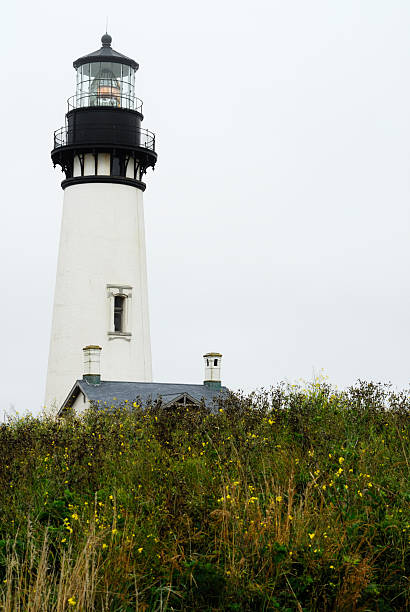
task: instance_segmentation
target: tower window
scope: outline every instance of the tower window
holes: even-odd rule
[[[214,359],[214,366],[217,366],[218,364],[218,360],[216,359]]]
[[[125,176],[125,163],[124,156],[112,155],[111,158],[111,175],[116,176]]]
[[[114,332],[124,332],[124,318],[125,296],[114,296]]]
[[[128,285],[110,284],[107,285],[108,311],[109,315],[108,322],[108,328],[107,332],[110,340],[121,338],[130,342],[132,334],[131,330],[132,324],[132,287]]]

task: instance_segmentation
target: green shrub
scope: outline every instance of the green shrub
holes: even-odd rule
[[[162,410],[157,404],[142,410],[137,401],[120,409],[91,409],[81,418],[71,415],[59,420],[49,417],[15,419],[0,426],[0,609],[12,610],[283,610],[404,610],[410,605],[406,570],[409,566],[409,395],[379,384],[359,382],[355,387],[338,392],[329,385],[314,383],[305,388],[283,385],[247,396],[233,393],[219,402],[214,415],[200,409]]]

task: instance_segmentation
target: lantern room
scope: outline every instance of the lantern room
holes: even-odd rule
[[[140,102],[135,96],[135,73],[139,65],[133,60],[113,50],[111,46],[111,36],[105,33],[101,39],[102,46],[99,50],[77,59],[73,65],[77,72],[76,85],[76,93],[69,101],[69,108],[98,107],[109,107],[139,110]]]
[[[62,184],[63,188],[74,183],[91,181],[104,181],[100,176],[110,176],[110,181],[116,180],[127,181],[138,188],[145,189],[142,178],[148,167],[154,167],[157,157],[155,150],[155,135],[140,126],[143,120],[142,101],[135,96],[135,74],[139,67],[136,61],[114,50],[111,46],[112,38],[107,32],[101,39],[101,48],[74,61],[73,65],[76,71],[76,92],[68,101],[65,125],[54,133],[54,148],[51,154],[54,165],[59,164],[66,175],[66,180]]]

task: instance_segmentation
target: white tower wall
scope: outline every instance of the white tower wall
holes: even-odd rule
[[[83,371],[81,348],[92,343],[102,347],[101,380],[136,381],[152,381],[152,374],[148,303],[143,203],[143,192],[135,187],[123,184],[91,182],[68,186],[64,192],[64,199],[48,369],[46,392],[46,405],[61,405],[77,378],[81,378]],[[114,295],[124,295],[123,327],[121,332],[114,329]]]

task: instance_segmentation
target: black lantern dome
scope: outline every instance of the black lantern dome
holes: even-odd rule
[[[81,57],[74,61],[73,65],[75,69],[84,64],[92,62],[98,62],[102,61],[107,62],[113,62],[122,63],[131,66],[136,71],[139,67],[138,63],[134,60],[118,52],[111,48],[112,37],[109,34],[105,33],[101,38],[102,47],[98,50],[87,55]]]
[[[154,167],[157,157],[155,150],[155,136],[150,132],[141,128],[142,116],[142,101],[135,96],[135,74],[139,67],[136,61],[111,48],[112,37],[106,32],[101,39],[101,48],[74,61],[73,65],[76,70],[76,94],[69,99],[65,127],[55,132],[54,147],[52,154],[53,163],[61,165],[67,180],[63,182],[63,188],[73,181],[74,155],[81,149],[83,155],[91,151],[96,155],[100,152],[113,153],[118,157],[118,150],[123,161],[115,166],[120,167],[122,174],[126,173],[126,156],[137,159],[143,175],[149,166]]]

